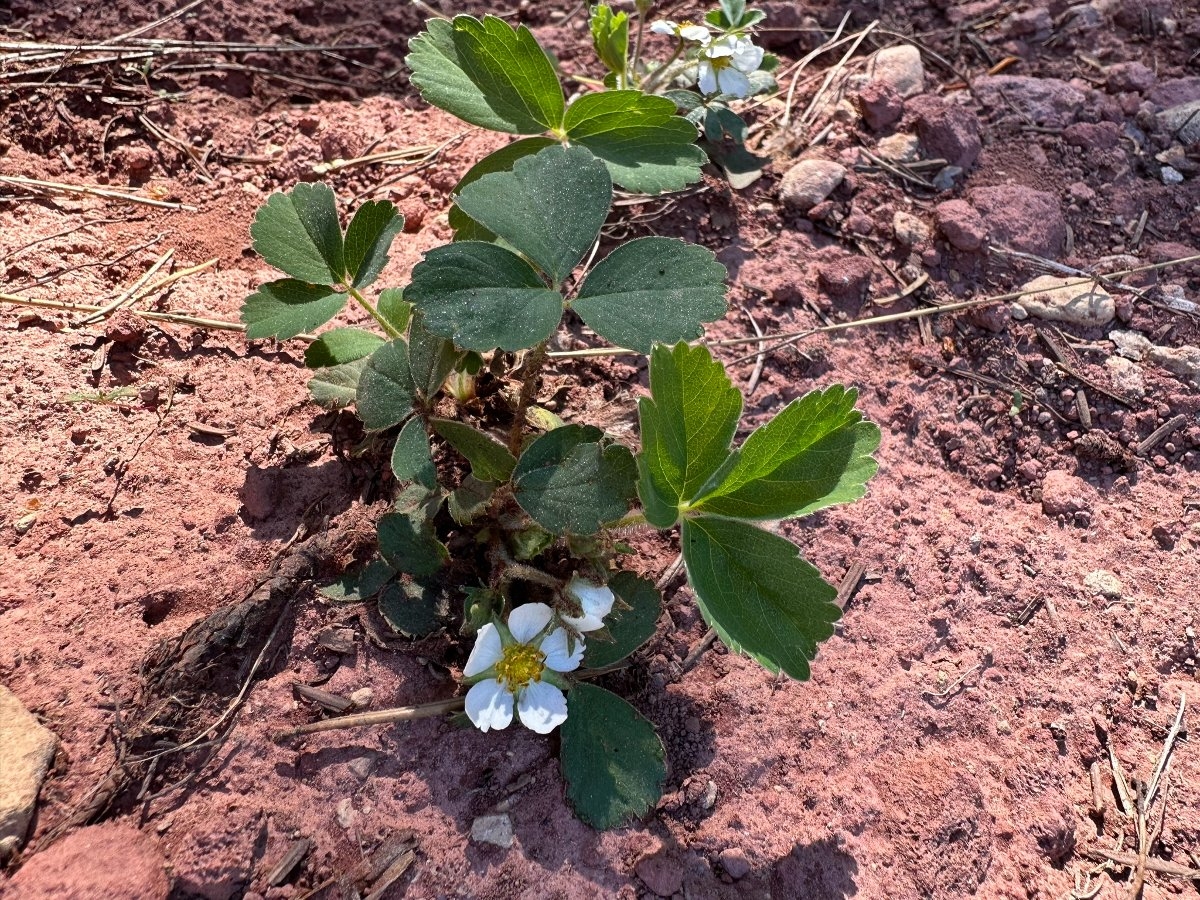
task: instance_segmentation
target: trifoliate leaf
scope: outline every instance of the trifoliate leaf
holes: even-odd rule
[[[368,360],[364,357],[352,362],[320,369],[308,383],[308,387],[315,403],[325,409],[336,410],[344,408],[355,402],[359,380]]]
[[[556,141],[543,137],[531,137],[515,141],[488,155],[470,168],[453,189],[456,195],[469,185],[488,174],[511,171],[517,160],[534,154],[547,147],[555,145]],[[455,240],[473,240],[491,242],[496,241],[496,235],[474,220],[455,204],[449,211],[448,221],[455,234]]]
[[[456,199],[457,206],[472,219],[503,239],[547,274],[555,285],[561,284],[592,246],[608,214],[612,199],[612,182],[604,165],[589,150],[579,147],[566,148],[555,145],[515,161],[510,171],[484,175],[460,190]]]
[[[299,183],[288,193],[273,193],[258,211],[251,229],[254,250],[269,264],[302,281],[317,285],[333,286],[342,283],[346,272],[342,235],[333,192],[326,184]]]
[[[360,377],[356,395],[357,412],[367,430],[372,431],[386,429],[403,421],[412,414],[414,391],[407,344],[402,340],[395,340],[380,347],[371,355]]]
[[[381,517],[377,526],[380,553],[384,560],[395,569],[419,578],[435,575],[450,558],[446,547],[436,538],[428,521],[421,517],[399,513],[388,513]]]
[[[663,237],[647,237],[623,243],[591,270],[571,306],[594,331],[615,345],[649,353],[653,342],[673,344],[678,341],[699,338],[703,332],[703,323],[720,318],[726,311],[726,270],[711,251],[698,245]]]
[[[353,574],[345,574],[335,582],[319,589],[320,593],[327,598],[338,602],[351,603],[361,602],[369,599],[379,592],[397,573],[382,559],[376,558],[367,563],[363,568]]]
[[[258,291],[246,298],[240,312],[241,321],[246,324],[246,338],[252,340],[273,337],[281,341],[312,330],[327,322],[340,312],[347,302],[347,294],[335,292],[331,288],[293,279],[282,279],[261,285]]]
[[[377,310],[382,318],[399,334],[403,334],[407,328],[413,306],[404,300],[403,290],[398,288],[388,288],[379,293],[377,303]]]
[[[594,535],[603,523],[614,521],[624,515],[635,493],[636,465],[630,452],[623,446],[602,444],[603,432],[591,426],[571,425],[544,434],[534,440],[522,454],[512,474],[515,498],[520,506],[543,527],[556,534]]]
[[[707,513],[741,519],[768,520],[798,517],[832,505],[851,502],[865,496],[867,482],[878,468],[872,454],[880,442],[879,428],[866,420],[855,407],[858,392],[835,385],[823,391],[814,391],[790,403],[785,409],[747,438],[731,467],[727,468],[719,482],[691,507]]]
[[[600,668],[617,663],[631,654],[652,637],[662,610],[661,595],[652,582],[628,572],[620,572],[608,581],[608,586],[629,608],[621,609],[619,603],[604,621],[612,641],[602,641],[590,635],[585,648],[584,665],[589,668]]]
[[[640,478],[638,489],[649,522],[663,529],[676,522],[681,507],[694,497],[728,458],[742,407],[742,396],[706,348],[679,343],[673,348],[658,345],[652,351],[650,367],[650,397],[639,401],[639,416],[643,448],[638,460]]]
[[[730,650],[746,653],[774,673],[781,670],[799,681],[809,678],[809,661],[815,657],[818,643],[830,637],[841,612],[833,601],[837,591],[822,579],[816,569],[800,557],[798,548],[787,540],[748,523],[708,516],[684,518],[681,542],[688,578],[703,616]]]
[[[334,328],[324,333],[305,350],[305,365],[310,368],[332,367],[357,360],[370,355],[376,349],[383,344],[384,340],[374,333],[359,328]]]
[[[628,14],[624,12],[615,12],[606,4],[599,4],[593,8],[589,24],[594,48],[598,56],[611,73],[624,74],[627,65],[629,38],[629,29]]]
[[[382,617],[392,629],[408,637],[417,638],[424,637],[435,631],[440,626],[439,617],[448,613],[448,599],[438,585],[416,581],[410,583],[396,582],[384,588],[378,599],[378,608]]]
[[[620,697],[593,684],[579,683],[568,693],[567,720],[561,727],[560,769],[566,782],[567,796],[579,818],[598,830],[618,827],[651,811],[660,799],[666,777],[665,750],[652,724]]]
[[[346,232],[344,244],[345,267],[354,287],[361,289],[374,282],[388,262],[388,251],[395,236],[403,230],[404,219],[389,201],[367,201],[357,210]]]
[[[452,342],[429,331],[423,324],[423,317],[418,314],[411,319],[408,338],[410,365],[414,387],[427,400],[436,395],[453,369],[460,355]]]
[[[406,296],[423,314],[425,327],[435,333],[451,339],[461,348],[484,351],[500,347],[506,350],[530,348],[550,336],[561,320],[563,304],[561,295],[547,288],[534,268],[518,256],[493,244],[471,241],[464,241],[432,249],[414,269]]]
[[[391,467],[396,480],[412,482],[433,491],[437,486],[437,475],[431,456],[429,439],[423,422],[418,418],[413,418],[401,429],[394,446],[391,461]]]
[[[484,92],[462,68],[454,39],[454,26],[450,21],[443,19],[430,19],[426,24],[426,30],[409,41],[410,52],[404,60],[412,73],[411,79],[427,102],[449,112],[465,121],[491,130],[509,132],[513,130],[512,122],[492,109]],[[543,131],[535,122],[532,133]]]
[[[473,475],[482,481],[495,482],[507,482],[516,464],[516,459],[506,447],[490,436],[462,422],[447,419],[431,418],[430,423],[434,430],[461,454],[471,465]]]
[[[653,194],[680,189],[699,180],[707,156],[695,145],[697,129],[684,119],[675,115],[676,105],[670,100],[636,91],[622,90],[588,94],[578,99],[567,109],[565,127],[570,143],[587,147],[608,166],[613,182],[630,191]]]

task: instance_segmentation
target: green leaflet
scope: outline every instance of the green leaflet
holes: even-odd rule
[[[300,183],[287,193],[274,192],[258,211],[251,228],[254,249],[267,263],[304,282],[329,286],[342,283],[346,272],[342,235],[333,192],[327,185]]]
[[[390,288],[380,291],[377,301],[377,311],[395,330],[397,334],[402,334],[406,331],[411,314],[412,306],[404,299],[403,290],[398,288]]]
[[[324,333],[305,350],[305,365],[310,368],[330,367],[352,362],[367,356],[385,342],[375,333],[356,328],[345,327],[332,329]]]
[[[449,558],[447,549],[435,536],[429,523],[420,514],[388,513],[381,517],[377,525],[380,553],[384,560],[395,569],[418,578],[428,577],[437,573]]]
[[[690,347],[682,342],[673,347],[657,346],[652,350],[650,366],[650,397],[639,400],[639,417],[643,447],[638,459],[640,479],[637,488],[649,522],[663,529],[676,523],[680,510],[692,499],[727,459],[742,407],[742,396],[705,347]]]
[[[327,410],[335,410],[344,408],[355,402],[360,377],[368,361],[367,356],[351,362],[319,369],[307,385],[315,403]]]
[[[429,331],[424,325],[422,315],[411,317],[408,339],[411,376],[414,387],[421,396],[427,400],[433,398],[441,388],[460,355],[453,343]]]
[[[781,519],[802,516],[831,505],[851,502],[865,496],[866,483],[878,468],[872,454],[880,442],[880,430],[854,408],[858,392],[835,385],[821,392],[812,392],[795,401],[749,436],[722,478],[691,508],[710,514],[753,520]]]
[[[386,586],[380,594],[377,602],[380,614],[393,630],[412,638],[424,637],[436,630],[440,624],[440,618],[448,612],[449,603],[444,591],[439,585],[429,582],[414,581],[410,582],[395,582]]]
[[[373,283],[388,262],[388,251],[395,236],[403,230],[404,221],[393,204],[387,201],[366,201],[356,212],[346,232],[344,242],[344,263],[353,287],[360,289]]]
[[[370,357],[359,379],[356,395],[356,404],[358,413],[368,431],[382,430],[402,422],[412,414],[414,392],[407,345],[403,340],[394,340],[378,348]]]
[[[594,635],[589,635],[585,650],[584,665],[589,668],[600,668],[617,663],[635,651],[653,636],[662,610],[661,595],[652,582],[628,572],[618,572],[607,585],[628,608],[617,607],[606,619],[606,630],[611,640],[605,641]]]
[[[508,449],[488,435],[464,423],[454,420],[432,418],[429,423],[438,434],[455,448],[471,465],[473,476],[484,482],[504,482],[508,480],[516,463],[516,459]]]
[[[391,467],[396,480],[413,482],[433,492],[437,487],[436,470],[432,462],[429,439],[423,421],[414,417],[407,422],[401,430],[394,446],[391,461]]]
[[[809,678],[809,661],[816,655],[817,644],[831,636],[841,612],[833,602],[837,591],[823,580],[815,568],[801,558],[797,547],[787,540],[748,523],[706,516],[698,516],[684,519],[681,538],[684,563],[703,616],[732,651],[746,653],[773,672],[783,671],[799,681]]]
[[[454,188],[454,195],[458,194],[471,184],[487,174],[510,171],[518,160],[536,153],[545,148],[556,145],[556,141],[543,137],[531,137],[515,141],[488,155],[471,167]],[[455,234],[455,240],[472,240],[494,242],[497,236],[474,220],[456,205],[449,210],[448,221]]]
[[[333,290],[329,287],[289,278],[270,282],[262,285],[244,301],[240,314],[242,322],[246,324],[246,338],[252,340],[273,337],[279,340],[285,340],[313,330],[333,318],[347,303],[347,295]]]
[[[715,320],[726,312],[726,270],[711,251],[698,245],[661,237],[646,237],[622,244],[593,268],[580,288],[572,307],[596,333],[618,346],[649,353],[653,342],[673,344],[678,341],[699,338],[703,332],[703,323]]]
[[[624,12],[614,12],[607,4],[599,4],[593,8],[589,24],[594,48],[599,58],[612,73],[623,75],[627,67],[629,36],[628,14]]]
[[[397,573],[379,557],[370,561],[357,572],[353,574],[344,574],[336,581],[319,589],[322,596],[338,602],[355,603],[368,600],[379,592]]]

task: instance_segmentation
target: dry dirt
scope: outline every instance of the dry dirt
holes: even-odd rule
[[[1060,325],[1071,375],[1055,368],[1045,320],[1013,318],[1004,304],[822,334],[730,371],[748,388],[748,428],[812,387],[849,382],[885,435],[868,498],[785,529],[833,583],[859,563],[866,574],[807,683],[780,682],[717,644],[684,676],[679,667],[706,632],[683,582],[671,582],[659,634],[612,683],[660,727],[671,767],[666,796],[645,823],[598,835],[565,807],[553,741],[518,729],[486,735],[439,720],[329,733],[279,745],[271,733],[318,717],[292,690],[300,682],[341,695],[371,687],[375,709],[450,697],[463,650],[449,636],[381,648],[369,617],[301,592],[226,741],[173,758],[95,813],[107,822],[63,835],[110,773],[154,647],[252,590],[297,532],[336,535],[316,575],[327,579],[361,555],[391,489],[366,460],[351,457],[352,424],[307,404],[301,343],[247,343],[237,333],[128,317],[74,328],[81,314],[6,304],[0,318],[0,560],[0,678],[62,741],[27,848],[0,879],[5,898],[148,896],[180,898],[301,898],[411,830],[416,861],[384,897],[541,898],[1127,898],[1128,868],[1101,869],[1089,851],[1138,846],[1114,793],[1108,747],[1128,777],[1148,780],[1183,696],[1190,706],[1171,764],[1161,835],[1149,854],[1160,863],[1200,866],[1200,755],[1195,747],[1200,566],[1200,392],[1189,378],[1147,360],[1136,372],[1112,362],[1111,330],[1137,330],[1165,348],[1196,347],[1200,327],[1175,301],[1200,301],[1195,263],[1128,277],[1110,325]],[[750,114],[780,153],[763,178],[737,194],[712,176],[697,194],[618,211],[618,230],[683,236],[710,246],[730,269],[731,312],[709,337],[782,332],[1002,293],[1043,272],[1028,262],[969,246],[980,220],[993,241],[1077,266],[1124,268],[1192,255],[1200,244],[1200,163],[1157,125],[1156,112],[1200,97],[1200,16],[1193,1],[925,3],[763,3],[777,29],[764,36],[789,66],[851,12],[848,32],[883,19],[856,59],[915,34],[925,51],[926,93],[876,131],[844,108],[811,154],[844,163],[851,173],[830,198],[804,214],[779,203],[779,179],[822,123],[780,134],[781,100]],[[208,53],[179,61],[61,68],[19,80],[0,67],[0,174],[124,188],[191,208],[171,210],[0,185],[0,278],[8,295],[104,305],[172,249],[168,272],[216,260],[138,307],[228,321],[269,270],[249,251],[248,223],[267,193],[316,176],[313,165],[383,150],[437,148],[425,161],[344,168],[324,176],[341,197],[391,198],[409,218],[384,280],[399,286],[422,252],[449,239],[446,195],[461,173],[499,141],[426,107],[407,85],[400,60],[423,15],[404,3],[208,0],[152,34],[196,40],[379,46],[317,53]],[[86,0],[67,7],[16,0],[0,10],[6,40],[101,41],[168,13],[164,4]],[[557,367],[547,381],[568,414],[622,433],[646,384],[645,364],[630,359]],[[926,156],[964,156],[966,175],[940,195],[877,167],[863,153],[895,131],[919,134]],[[571,73],[589,65],[582,17],[574,3],[467,4],[529,22]],[[499,804],[509,810],[517,838],[509,850],[470,840],[471,821]],[[791,117],[797,120],[841,51],[821,56],[798,80]],[[638,538],[638,570],[657,578],[678,551],[667,539]],[[1144,897],[1200,897],[1200,883],[1149,872]],[[266,875],[300,838],[312,848],[279,888]],[[353,652],[334,653],[317,640],[329,624],[353,628]],[[930,230],[912,249],[895,237],[898,211]],[[237,689],[210,694],[196,718],[211,725]],[[1169,421],[1174,432],[1140,453],[1138,444]],[[929,279],[906,298],[881,303],[925,274]],[[1165,183],[1163,158],[1186,179]],[[1093,428],[1079,422],[1083,391]]]

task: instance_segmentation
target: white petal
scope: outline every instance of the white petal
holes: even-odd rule
[[[543,603],[531,603],[520,606],[513,610],[509,617],[507,624],[514,638],[521,643],[530,643],[552,618],[553,613],[550,607]]]
[[[595,615],[586,615],[581,617],[561,616],[562,620],[570,625],[577,631],[583,633],[597,630],[604,627],[604,623],[602,617]]]
[[[748,40],[739,40],[734,48],[733,59],[735,67],[741,71],[748,74],[757,70],[761,64],[764,56],[764,51]]]
[[[478,630],[476,642],[463,669],[463,675],[468,678],[480,674],[499,662],[502,657],[502,645],[499,633],[494,624],[488,623]]]
[[[603,618],[611,612],[616,597],[608,586],[597,585],[577,577],[573,577],[566,587],[567,593],[579,603],[582,613],[580,617],[563,616],[562,618],[581,632],[595,630],[603,626]]]
[[[584,642],[582,638],[574,637],[573,646],[573,653],[568,651],[568,632],[562,628],[556,629],[543,640],[539,648],[545,656],[545,666],[553,671],[562,672],[574,671],[581,663],[584,653]]]
[[[518,707],[519,718],[524,726],[540,734],[547,734],[567,720],[567,701],[561,690],[546,682],[531,682],[522,692]]]
[[[721,92],[737,98],[744,98],[749,96],[751,88],[749,80],[745,74],[737,69],[732,67],[724,69],[717,74]]]
[[[493,729],[500,730],[505,728],[511,723],[513,716],[513,697],[496,679],[487,679],[472,686],[465,698],[465,711],[472,722],[483,732]]]
[[[684,40],[706,44],[711,40],[711,35],[707,28],[697,25],[691,25],[680,29],[678,33]]]
[[[722,57],[732,57],[735,49],[725,40],[718,40],[705,47],[702,55],[711,59]]]
[[[652,33],[667,35],[675,35],[679,33],[679,28],[675,23],[667,20],[657,20],[649,27]]]
[[[699,74],[698,85],[702,94],[709,95],[716,93],[718,89],[718,85],[715,72],[711,64],[701,61],[699,68]]]

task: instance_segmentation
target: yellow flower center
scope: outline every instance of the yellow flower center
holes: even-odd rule
[[[497,677],[511,692],[524,687],[532,681],[540,681],[544,666],[545,654],[533,646],[524,644],[515,644],[503,649],[501,659],[495,666]]]
[[[719,72],[731,67],[733,64],[733,60],[731,56],[714,56],[709,58],[709,62],[714,72]]]

